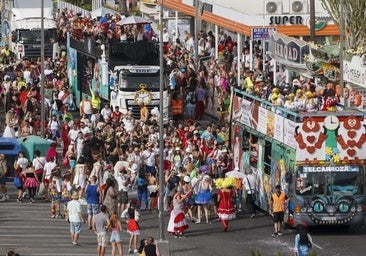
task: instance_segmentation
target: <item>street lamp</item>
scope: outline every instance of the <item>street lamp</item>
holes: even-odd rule
[[[164,222],[164,196],[165,192],[164,185],[165,182],[164,177],[164,132],[163,128],[164,122],[163,104],[164,98],[164,78],[163,47],[163,0],[160,1],[159,18],[159,24],[160,28],[159,35],[159,48],[160,74],[160,78],[159,99],[160,97],[159,106],[160,113],[159,122],[159,208],[158,206],[159,214],[159,239],[157,243],[160,253],[165,256],[169,256],[170,254],[169,244],[165,237]]]
[[[41,136],[45,138],[45,83],[44,64],[44,38],[44,0],[41,0],[41,48],[41,89]]]

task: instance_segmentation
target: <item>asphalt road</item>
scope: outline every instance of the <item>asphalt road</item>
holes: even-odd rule
[[[63,219],[50,219],[50,204],[39,201],[33,204],[26,202],[20,204],[15,202],[15,190],[12,183],[8,183],[11,198],[10,202],[0,202],[0,255],[5,255],[8,250],[14,250],[23,256],[83,256],[96,255],[96,238],[93,232],[84,227],[79,240],[80,246],[72,247],[69,235],[69,225]],[[185,238],[177,239],[167,234],[166,238],[171,256],[192,256],[200,255],[205,256],[250,255],[251,249],[262,252],[262,255],[291,255],[295,232],[291,230],[286,229],[283,236],[275,238],[270,237],[273,230],[271,218],[264,213],[260,213],[253,219],[249,219],[249,213],[239,212],[236,220],[230,222],[228,232],[222,232],[221,223],[214,220],[209,224],[197,224],[191,223]],[[364,233],[360,234],[351,229],[327,228],[311,229],[317,255],[338,256],[354,256],[365,255],[366,246]],[[142,212],[141,223],[141,238],[152,236],[159,241],[159,222],[157,213]],[[123,231],[122,238],[124,255],[127,255],[129,234]],[[111,249],[109,244],[106,255],[110,255]],[[164,222],[168,224],[168,216]],[[84,205],[83,210],[85,215],[86,210]]]

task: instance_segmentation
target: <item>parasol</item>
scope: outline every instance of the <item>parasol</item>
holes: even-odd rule
[[[152,22],[142,17],[138,16],[136,16],[132,15],[125,18],[117,23],[119,25],[126,25],[143,24],[147,24]]]
[[[90,13],[92,18],[96,18],[105,16],[107,14],[112,14],[110,15],[117,14],[117,10],[116,12],[115,10],[103,7],[96,9]]]

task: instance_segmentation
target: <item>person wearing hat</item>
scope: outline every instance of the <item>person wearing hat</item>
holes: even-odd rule
[[[173,210],[171,211],[168,225],[167,230],[169,233],[173,234],[175,238],[179,238],[183,237],[183,233],[185,230],[189,228],[189,226],[187,223],[185,218],[185,214],[183,208],[184,206],[184,202],[188,195],[184,195],[183,192],[184,191],[182,186],[178,185],[175,193],[172,200],[173,208]]]
[[[78,192],[74,191],[72,194],[71,199],[72,199],[67,205],[67,215],[66,219],[70,224],[70,234],[73,246],[78,246],[78,242],[80,231],[81,233],[82,224],[84,221],[82,214],[82,210],[81,203],[78,201],[79,197]]]
[[[268,213],[273,214],[274,228],[274,232],[273,237],[280,236],[282,235],[281,230],[281,226],[284,219],[285,204],[288,197],[285,193],[281,191],[281,185],[276,185],[275,190],[275,191],[272,195],[270,201],[270,209]]]

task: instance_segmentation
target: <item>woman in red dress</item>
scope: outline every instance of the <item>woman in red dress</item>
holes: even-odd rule
[[[236,215],[233,200],[235,193],[234,189],[236,182],[235,178],[229,177],[222,179],[217,179],[216,181],[216,185],[218,189],[220,189],[218,192],[218,214],[223,226],[223,230],[227,232],[229,221],[235,219]]]

